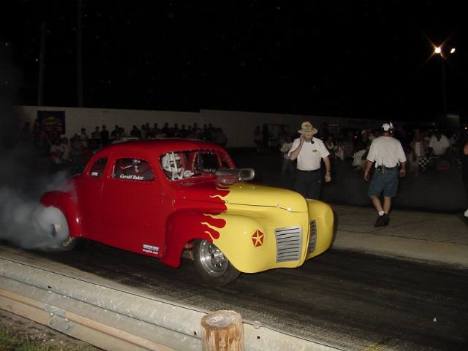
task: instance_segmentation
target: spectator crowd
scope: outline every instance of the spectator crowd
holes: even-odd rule
[[[25,123],[20,133],[19,139],[23,142],[32,142],[41,153],[47,156],[54,170],[69,167],[75,172],[80,170],[94,152],[105,145],[130,140],[145,140],[169,138],[183,138],[205,140],[226,146],[227,138],[222,128],[215,127],[211,124],[205,124],[200,128],[197,123],[189,125],[175,123],[171,127],[168,122],[162,125],[145,123],[139,127],[135,124],[128,130],[116,124],[110,131],[106,125],[96,126],[90,133],[86,128],[82,128],[69,139],[61,134],[43,130],[37,120],[32,127],[29,123]],[[418,175],[432,169],[443,171],[453,167],[461,167],[460,153],[467,131],[445,130],[433,127],[429,128],[407,128],[398,125],[395,131],[395,136],[402,144],[407,156],[409,174]],[[357,129],[347,128],[330,130],[325,122],[318,130],[317,137],[323,141],[330,154],[331,163],[342,162],[350,162],[354,169],[359,170],[363,169],[369,148],[372,142],[380,133],[378,129]],[[282,155],[281,174],[285,175],[292,174],[296,168],[287,155],[291,148],[293,139],[297,136],[297,132],[290,133],[285,125],[278,126],[274,137],[270,126],[265,124],[255,128],[253,137],[257,152],[269,152],[275,149],[280,151]]]
[[[161,127],[155,122],[151,127],[148,122],[140,126],[134,125],[128,131],[123,127],[116,124],[112,130],[108,130],[107,125],[96,126],[92,132],[88,132],[86,128],[81,128],[80,133],[75,133],[70,139],[57,132],[44,129],[37,120],[32,127],[26,122],[20,132],[19,141],[25,143],[30,142],[40,151],[43,156],[47,156],[50,161],[52,171],[56,171],[65,168],[70,169],[72,173],[79,172],[84,166],[93,153],[104,146],[109,144],[133,140],[146,140],[172,138],[182,138],[203,140],[212,142],[225,146],[227,142],[227,138],[222,128],[215,127],[211,124],[205,124],[200,128],[196,122],[187,126],[183,124],[179,126],[177,122],[172,126],[165,122]]]
[[[401,142],[407,157],[409,173],[416,176],[429,170],[445,171],[452,167],[461,167],[460,151],[468,134],[466,128],[461,130],[451,129],[443,130],[437,127],[419,128],[412,128],[396,127],[394,136]],[[318,136],[324,143],[330,154],[330,159],[334,162],[350,162],[355,170],[362,170],[365,164],[368,152],[372,141],[382,133],[377,129],[343,129],[331,133],[325,123],[318,131]],[[282,155],[281,173],[286,174],[295,168],[287,156],[296,133],[287,133],[285,127],[281,133],[278,147]]]

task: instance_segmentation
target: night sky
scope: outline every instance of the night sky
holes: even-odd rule
[[[84,107],[95,107],[191,111],[202,109],[238,110],[369,118],[416,119],[433,120],[442,113],[442,65],[445,65],[448,112],[466,115],[468,108],[464,93],[467,87],[466,12],[461,9],[462,1],[348,0],[338,1],[248,0],[207,2],[193,1],[116,1],[82,0],[82,32]],[[23,73],[17,103],[31,105],[37,104],[42,22],[46,27],[44,58],[44,105],[61,106],[77,106],[77,1],[6,1],[0,17],[0,44],[9,54],[14,66]],[[432,57],[432,42],[439,44],[446,39],[446,48],[456,47],[456,52],[442,61],[439,56]]]

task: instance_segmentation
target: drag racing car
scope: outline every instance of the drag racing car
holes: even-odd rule
[[[83,238],[155,258],[172,267],[179,267],[182,256],[192,259],[202,279],[216,285],[223,285],[235,279],[241,273],[254,273],[276,268],[293,268],[301,266],[305,261],[324,252],[331,246],[333,234],[333,212],[327,204],[313,200],[307,200],[298,193],[284,189],[254,184],[248,181],[255,177],[253,169],[237,169],[227,151],[218,145],[200,141],[178,140],[153,140],[149,141],[134,141],[107,146],[94,154],[81,174],[72,177],[67,190],[46,192],[41,198],[41,203],[47,207],[52,206],[59,210],[62,218],[51,225],[52,234],[61,238],[60,247],[65,250],[73,248],[79,238]]]

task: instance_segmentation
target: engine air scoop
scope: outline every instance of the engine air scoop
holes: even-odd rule
[[[234,184],[238,182],[249,181],[255,178],[255,170],[251,168],[243,168],[241,169],[218,169],[215,174],[217,178],[217,183],[222,186],[226,186]]]

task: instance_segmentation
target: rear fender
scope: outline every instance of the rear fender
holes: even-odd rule
[[[58,208],[64,215],[66,217],[70,236],[74,237],[78,237],[82,235],[81,217],[78,210],[76,202],[73,198],[73,195],[67,192],[57,191],[46,192],[41,198],[40,201],[44,206],[48,207],[52,206]]]

